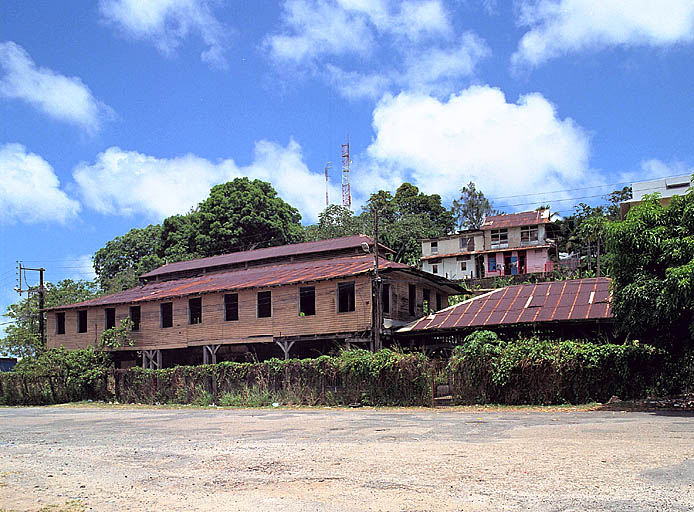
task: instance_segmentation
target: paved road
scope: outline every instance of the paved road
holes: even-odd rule
[[[489,412],[413,409],[392,410],[288,409],[261,410],[80,408],[0,408],[0,508],[11,510],[37,510],[50,504],[97,510],[272,510],[277,511],[452,510],[694,510],[694,416],[686,414],[621,412],[536,412],[512,410]]]

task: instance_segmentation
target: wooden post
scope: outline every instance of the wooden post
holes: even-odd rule
[[[282,341],[275,339],[275,343],[283,350],[284,354],[284,359],[287,360],[289,359],[289,353],[291,349],[295,342],[296,341],[289,342],[286,340],[282,340]]]
[[[217,344],[218,345],[205,345],[201,348],[203,348],[203,364],[207,365],[208,364],[217,364],[217,359],[216,354],[221,345]]]
[[[142,350],[142,367],[146,369],[160,369],[162,366],[162,354],[161,350]]]

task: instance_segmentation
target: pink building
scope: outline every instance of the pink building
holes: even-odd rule
[[[554,271],[554,264],[549,255],[549,251],[552,246],[547,240],[546,233],[546,225],[550,223],[550,209],[539,210],[512,214],[492,216],[486,218],[481,228],[484,234],[484,263],[485,277],[489,277],[535,273],[545,273]]]

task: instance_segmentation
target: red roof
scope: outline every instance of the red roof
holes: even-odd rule
[[[610,287],[610,278],[590,278],[583,279],[508,286],[468,300],[425,317],[399,330],[399,332],[418,331],[450,330],[466,328],[545,322],[612,319]]]
[[[343,250],[351,248],[359,248],[363,241],[373,246],[373,240],[365,235],[356,235],[347,237],[264,248],[245,251],[185,261],[170,263],[139,276],[143,278],[153,277],[165,274],[216,267],[261,260],[324,252]],[[392,250],[379,244],[386,252],[393,252]]]
[[[539,210],[510,214],[506,214],[486,217],[481,227],[482,230],[498,229],[512,227],[532,225],[545,224],[550,222],[550,209]]]
[[[195,294],[262,287],[267,287],[354,276],[372,271],[374,264],[373,256],[366,254],[357,256],[289,263],[245,269],[166,281],[156,281],[142,286],[75,304],[51,308],[58,309],[131,303],[177,297]],[[419,272],[406,265],[379,258],[379,269],[401,269],[413,272]],[[447,282],[451,287],[458,288],[454,283]]]

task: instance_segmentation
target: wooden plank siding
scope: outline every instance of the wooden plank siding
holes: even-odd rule
[[[211,293],[174,298],[170,300],[147,301],[109,306],[98,306],[81,309],[87,311],[87,332],[77,334],[77,309],[65,309],[65,334],[57,335],[56,311],[48,311],[47,342],[49,348],[61,346],[71,349],[82,348],[96,343],[104,329],[106,307],[116,307],[116,323],[129,316],[130,305],[139,305],[141,309],[140,330],[131,332],[135,345],[124,349],[136,350],[169,349],[210,344],[239,344],[269,342],[278,337],[305,336],[369,331],[372,323],[371,296],[371,275],[362,275],[351,278],[283,286],[247,289],[220,293]],[[355,312],[337,313],[337,283],[355,281]],[[303,286],[315,286],[316,315],[299,316],[299,289]],[[272,291],[272,316],[268,318],[257,318],[257,294],[261,291]],[[225,321],[224,293],[238,293],[239,321]],[[202,323],[189,325],[188,298],[202,297]],[[173,327],[161,328],[160,305],[167,302],[173,302]]]
[[[391,313],[384,313],[384,318],[409,322],[424,316],[423,302],[424,290],[426,289],[430,290],[431,303],[430,308],[430,312],[436,309],[436,293],[441,294],[442,308],[448,307],[448,293],[436,286],[430,281],[424,278],[407,273],[395,271],[388,273],[383,282],[391,285]],[[416,291],[415,314],[410,316],[409,291],[409,285],[415,285]]]

